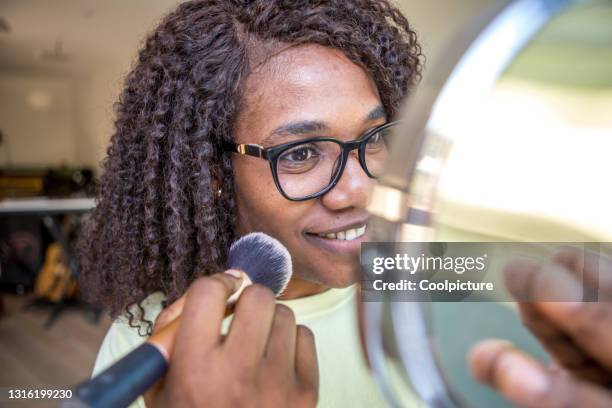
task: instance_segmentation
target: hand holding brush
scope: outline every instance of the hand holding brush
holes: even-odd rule
[[[240,285],[239,280],[223,274],[212,277],[200,279],[191,286],[186,297],[169,306],[166,316],[161,315],[156,324],[155,332],[164,330],[163,320],[174,322],[172,315],[182,310],[176,335],[176,342],[170,356],[170,365],[166,376],[145,395],[147,408],[212,406],[217,407],[293,406],[300,407],[315,407],[318,395],[318,370],[314,339],[310,330],[302,326],[296,326],[293,312],[285,306],[276,304],[273,293],[263,286],[255,285],[246,288],[236,304],[232,324],[226,336],[220,335],[220,329],[225,312],[225,302],[232,290]],[[212,323],[206,326],[191,323],[206,319]]]
[[[275,304],[275,295],[281,294],[291,277],[291,259],[285,247],[273,238],[261,233],[253,233],[243,237],[230,247],[226,273],[198,279],[190,287],[185,296],[163,311],[157,319],[153,335],[143,344],[96,377],[78,386],[75,391],[75,398],[62,404],[63,407],[125,407],[155,384],[147,396],[147,406],[227,406],[268,406],[267,402],[282,406],[314,406],[318,396],[318,372],[316,355],[312,333],[304,327],[296,326],[294,314],[289,308]],[[235,314],[227,336],[221,334],[222,321],[231,311],[235,302]]]

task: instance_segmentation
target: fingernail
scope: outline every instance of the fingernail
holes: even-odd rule
[[[529,405],[545,394],[550,386],[550,382],[549,378],[543,370],[529,362],[527,363],[514,360],[508,364],[505,368],[508,372],[507,374],[510,380],[511,388],[513,388],[512,393],[520,404],[524,404]]]
[[[228,269],[230,270],[225,270],[224,273],[234,277],[238,279],[242,279],[243,277],[243,273],[240,271],[232,269]]]
[[[555,305],[565,312],[572,312],[577,310],[582,307],[584,302],[580,301],[564,301],[560,302],[556,302],[559,304]]]
[[[500,348],[508,348],[514,346],[511,342],[504,339],[490,338],[481,341],[473,346],[470,350],[468,354],[468,359],[472,360],[477,357],[479,360],[490,361],[495,355],[499,353]]]
[[[234,292],[227,301],[227,305],[233,305],[238,299],[246,287],[252,284],[251,280],[247,274],[240,270],[230,269],[224,272],[241,280],[238,284],[238,281]]]

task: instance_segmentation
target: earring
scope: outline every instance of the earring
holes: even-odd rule
[[[217,192],[217,197],[220,197],[222,193],[222,189],[219,189]]]

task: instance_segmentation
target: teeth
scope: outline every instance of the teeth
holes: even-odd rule
[[[348,240],[352,240],[356,238],[357,233],[356,229],[350,229],[346,231],[345,235],[345,239]]]
[[[366,226],[364,225],[360,227],[334,233],[322,234],[317,234],[321,237],[330,239],[347,240],[353,240],[360,237],[364,234],[366,230]]]

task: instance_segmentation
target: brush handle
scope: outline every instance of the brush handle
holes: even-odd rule
[[[148,343],[144,343],[113,365],[95,377],[79,385],[75,390],[73,398],[60,404],[62,408],[75,408],[79,407],[100,408],[121,408],[126,407],[146,391],[160,378],[164,375],[168,367],[166,359],[157,347]]]

